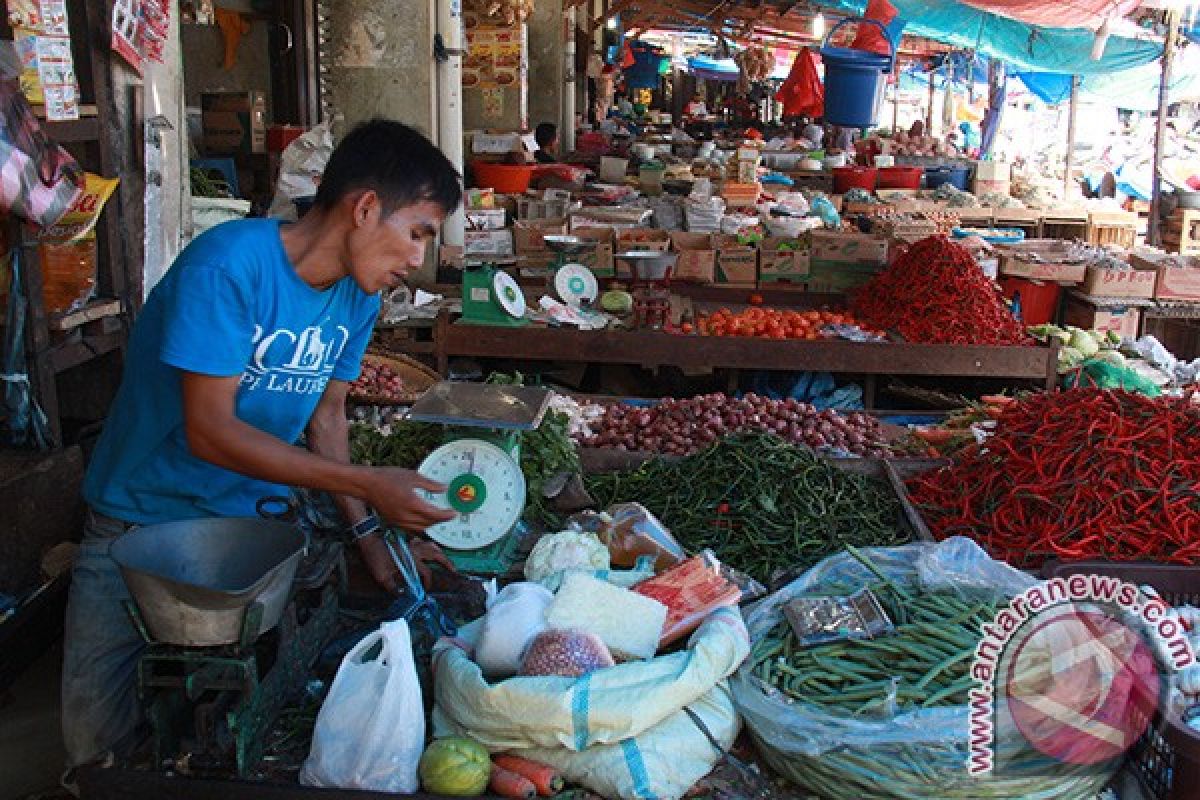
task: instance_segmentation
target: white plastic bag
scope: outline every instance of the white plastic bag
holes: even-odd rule
[[[334,148],[333,138],[329,122],[322,122],[289,143],[283,152],[275,194],[267,216],[295,222],[298,215],[294,200],[315,195],[320,177],[323,173]]]
[[[408,623],[404,619],[383,623],[378,631],[367,636],[344,657],[316,722],[310,754],[300,774],[300,783],[312,787],[355,789],[410,794],[418,790],[417,770],[425,739],[425,725],[421,691],[414,665]],[[371,660],[365,660],[369,653],[381,644],[378,656]]]
[[[488,605],[488,612],[483,618],[481,631],[475,655],[484,675],[490,679],[511,677],[518,672],[524,652],[529,642],[546,628],[546,610],[553,598],[551,591],[536,583],[519,582],[505,587]]]

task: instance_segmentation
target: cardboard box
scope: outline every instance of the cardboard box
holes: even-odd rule
[[[1007,180],[984,180],[977,178],[973,181],[972,190],[973,194],[979,196],[990,193],[995,193],[1003,195],[1010,195],[1011,191],[1011,181]]]
[[[615,249],[615,238],[612,230],[607,228],[581,228],[573,231],[574,234],[584,239],[595,242],[595,248],[570,257],[572,262],[581,264],[587,267],[599,278],[610,278],[615,277],[614,253]]]
[[[266,101],[264,91],[248,91],[250,92],[207,93],[201,94],[201,115],[205,151],[212,155],[266,153]]]
[[[514,256],[514,242],[512,230],[506,230],[470,231],[464,231],[464,253],[468,256]]]
[[[1011,181],[1012,173],[1011,163],[998,161],[977,161],[975,167],[975,176],[977,180],[990,181]]]
[[[1097,297],[1153,298],[1158,272],[1152,269],[1112,269],[1094,266],[1088,266],[1081,289],[1083,293]]]
[[[889,244],[887,239],[859,233],[817,230],[812,232],[812,264],[847,265],[861,265],[876,268],[886,264]]]
[[[566,219],[548,220],[521,220],[516,222],[513,229],[516,253],[523,254],[548,252],[544,241],[544,235],[566,235],[568,228]]]
[[[1000,255],[1000,275],[1064,283],[1080,283],[1085,280],[1087,272],[1087,264],[1068,261],[1070,247],[1068,243],[1057,240],[1028,240],[1019,244],[1002,246],[997,248]]]
[[[1187,268],[1164,266],[1158,266],[1154,296],[1158,300],[1192,301],[1200,301],[1200,266]]]
[[[740,243],[736,237],[727,235],[718,235],[715,240],[717,249],[715,278],[716,283],[735,287],[750,288],[757,286],[758,278],[758,250],[753,246]]]
[[[490,209],[474,209],[465,211],[467,230],[503,230],[506,225],[506,211],[502,208],[492,208]]]
[[[711,284],[715,281],[716,252],[713,234],[673,231],[670,234],[672,249],[680,254],[672,277],[678,281]]]
[[[759,281],[762,285],[783,283],[803,284],[809,275],[810,263],[810,245],[806,240],[783,237],[768,237],[761,242],[759,248]]]
[[[808,291],[822,293],[842,293],[866,284],[879,272],[883,269],[884,264],[873,264],[822,262],[811,259],[806,283]]]
[[[666,252],[670,249],[671,241],[669,231],[639,227],[618,231],[617,234],[616,251],[620,252],[636,250]]]
[[[1113,331],[1122,336],[1136,339],[1139,333],[1140,309],[1132,307],[1098,307],[1080,298],[1068,296],[1062,317],[1065,325],[1072,325],[1087,330],[1095,330],[1105,332]]]

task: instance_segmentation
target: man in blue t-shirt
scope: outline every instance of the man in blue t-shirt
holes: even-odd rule
[[[331,155],[311,211],[295,224],[259,219],[229,222],[203,234],[186,248],[148,298],[130,338],[123,380],[83,484],[89,512],[67,612],[63,682],[63,732],[72,768],[120,752],[131,744],[140,718],[134,679],[142,642],[122,607],[129,594],[108,549],[115,537],[135,526],[198,518],[255,516],[256,500],[296,486],[331,492],[374,578],[388,588],[396,587],[396,569],[381,539],[379,518],[413,533],[453,516],[418,499],[414,489],[444,490],[411,471],[350,465],[345,401],[349,382],[355,379],[379,309],[379,292],[396,286],[424,262],[426,244],[461,199],[460,177],[445,156],[421,134],[395,121],[372,120],[349,133]],[[295,444],[306,433],[306,449]]]

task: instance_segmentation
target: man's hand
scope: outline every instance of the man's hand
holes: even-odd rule
[[[422,489],[436,493],[447,491],[445,486],[425,478],[414,471],[395,468],[373,468],[366,477],[364,501],[388,522],[410,533],[420,533],[433,524],[450,520],[456,516],[455,512],[433,506],[416,495],[416,489]]]
[[[409,549],[414,561],[420,579],[426,590],[433,591],[433,579],[431,565],[438,565],[450,572],[456,573],[457,569],[435,542],[421,539],[414,539],[409,542]]]

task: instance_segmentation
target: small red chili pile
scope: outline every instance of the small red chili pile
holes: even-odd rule
[[[1036,568],[1049,558],[1064,560],[1104,559],[1117,561],[1144,560],[1184,564],[1200,562],[1200,409],[1191,398],[1151,398],[1125,391],[1078,388],[1061,392],[1033,395],[1011,405],[1000,415],[995,433],[980,446],[965,451],[953,465],[910,479],[908,489],[938,539],[962,534],[979,542],[992,556],[1023,568]]]
[[[966,249],[942,236],[934,236],[916,242],[899,255],[890,265],[854,294],[852,306],[856,315],[869,326],[884,330],[897,330],[906,341],[918,343],[1009,345],[1034,344],[1020,323],[1011,313],[991,283]]]

